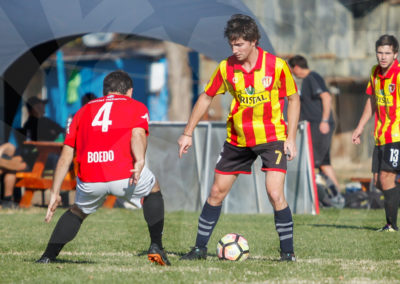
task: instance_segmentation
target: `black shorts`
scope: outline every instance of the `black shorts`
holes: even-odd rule
[[[215,172],[222,174],[251,174],[251,166],[258,156],[260,156],[262,160],[262,171],[278,171],[286,173],[287,165],[287,159],[284,153],[284,141],[276,141],[258,145],[251,147],[237,147],[225,141],[216,165]]]
[[[310,123],[310,128],[311,132],[313,149],[314,163],[316,168],[325,165],[331,165],[330,156],[330,149],[332,137],[334,130],[335,125],[332,123],[329,124],[331,130],[326,134],[321,133],[319,129],[319,123]]]
[[[396,172],[400,172],[400,141],[395,143],[391,143],[380,146],[375,146],[374,148],[372,160],[372,173],[378,173],[381,171]]]

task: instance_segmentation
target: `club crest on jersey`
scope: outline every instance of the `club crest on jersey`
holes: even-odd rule
[[[238,80],[237,77],[233,77],[232,82],[235,84],[237,84]]]
[[[256,92],[255,91],[254,87],[250,85],[251,86],[246,87],[245,90],[246,94],[251,95],[252,95]]]
[[[396,87],[396,85],[394,84],[389,84],[389,92],[392,93],[395,91]]]
[[[272,77],[270,76],[266,76],[261,79],[263,80],[261,80],[264,87],[267,88],[271,85],[272,81]]]

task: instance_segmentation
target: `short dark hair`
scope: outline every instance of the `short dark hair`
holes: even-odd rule
[[[258,45],[260,37],[260,33],[259,32],[258,27],[254,19],[249,16],[241,14],[235,14],[229,19],[225,28],[224,35],[229,41],[233,41],[242,38],[247,41],[256,41],[256,45]]]
[[[306,58],[300,55],[296,55],[292,57],[288,60],[288,63],[292,68],[296,66],[300,66],[299,67],[304,69],[308,69],[308,64]]]
[[[127,93],[129,89],[133,88],[133,84],[132,80],[129,75],[125,72],[121,70],[117,70],[108,74],[104,79],[103,84],[103,95],[106,95],[113,92],[117,92],[121,94],[125,94]]]
[[[386,34],[380,36],[375,45],[377,52],[378,47],[386,45],[391,46],[394,53],[398,53],[399,48],[399,44],[398,41],[395,36]]]

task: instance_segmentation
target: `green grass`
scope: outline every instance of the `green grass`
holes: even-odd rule
[[[51,224],[44,224],[45,208],[34,208],[26,210],[10,211],[0,209],[0,283],[186,283],[273,283],[400,283],[400,233],[378,233],[373,231],[384,224],[384,210],[323,210],[319,216],[303,215],[295,215],[295,251],[298,259],[296,263],[277,263],[279,245],[272,215],[222,215],[210,241],[207,261],[179,261],[179,256],[188,251],[194,242],[197,226],[198,213],[176,212],[166,214],[164,234],[164,245],[173,266],[165,267],[150,264],[145,253],[149,245],[149,239],[146,225],[141,210],[102,209],[88,218],[83,224],[77,237],[65,247],[58,258],[60,262],[47,265],[33,263],[42,253],[59,216],[63,213],[64,209],[58,209],[55,217]],[[247,238],[250,248],[250,258],[243,262],[218,261],[215,252],[216,245],[219,238],[230,232],[240,233]]]

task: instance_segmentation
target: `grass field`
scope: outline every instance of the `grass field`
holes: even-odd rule
[[[59,209],[51,224],[44,224],[45,208],[31,208],[33,209],[12,211],[0,210],[0,283],[180,283],[400,283],[400,233],[379,233],[374,231],[384,223],[384,210],[323,210],[319,216],[303,215],[295,215],[295,251],[298,259],[297,263],[281,263],[277,261],[279,245],[272,215],[222,215],[209,244],[208,258],[204,261],[179,261],[179,257],[193,245],[197,228],[198,213],[176,212],[166,214],[164,237],[164,245],[173,266],[165,267],[150,264],[146,254],[149,244],[147,229],[141,210],[102,209],[88,218],[83,224],[77,237],[63,249],[59,257],[59,262],[46,265],[33,263],[42,253],[59,216],[63,213],[64,209]],[[250,248],[250,258],[243,262],[235,262],[221,261],[216,257],[215,248],[219,238],[230,232],[240,233],[247,238]]]

